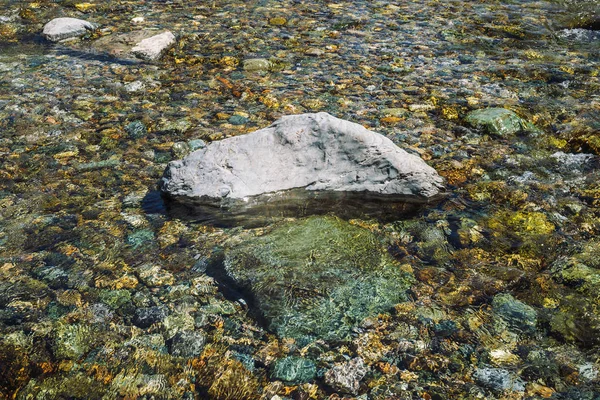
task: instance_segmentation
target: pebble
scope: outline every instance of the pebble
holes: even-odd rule
[[[286,18],[280,17],[274,17],[269,20],[269,24],[271,25],[278,26],[282,26],[286,24],[287,22]]]
[[[550,155],[554,160],[564,168],[572,168],[577,169],[588,163],[594,159],[594,154],[580,153],[575,154],[571,153],[566,153],[559,151]]]
[[[176,334],[166,342],[170,353],[174,356],[187,358],[196,357],[201,354],[206,342],[206,336],[200,332],[192,331],[183,331]]]
[[[236,115],[232,115],[227,121],[233,125],[243,125],[247,123],[248,122],[248,118],[242,116]]]
[[[189,146],[191,151],[194,151],[205,147],[206,145],[206,143],[201,139],[195,139],[188,141],[188,143]]]
[[[381,110],[381,114],[385,116],[392,117],[404,118],[410,115],[410,114],[406,109],[402,108],[385,108]]]
[[[138,268],[138,274],[141,281],[145,284],[150,287],[158,287],[162,286],[171,285],[175,282],[173,276],[170,272],[166,271],[157,265],[145,264]]]
[[[325,52],[322,50],[318,48],[309,48],[305,53],[306,55],[313,56],[317,57],[323,55]]]
[[[479,385],[497,392],[509,391],[518,392],[525,392],[525,383],[519,378],[513,375],[510,371],[504,369],[485,367],[477,368],[473,376],[475,380]]]
[[[176,158],[182,158],[186,156],[191,152],[191,148],[187,142],[175,142],[171,148],[172,155]]]
[[[168,314],[167,309],[163,307],[157,306],[152,306],[154,307],[140,308],[136,309],[133,319],[133,323],[138,327],[144,329],[148,328],[154,324],[162,322],[166,318]]]
[[[126,125],[124,129],[128,134],[131,139],[138,139],[143,137],[147,135],[147,129],[143,122],[139,120],[135,120]]]
[[[260,58],[255,59],[248,59],[243,61],[243,69],[248,72],[266,72],[271,68],[271,64],[269,60]]]
[[[343,393],[346,393],[354,395],[358,394],[360,382],[367,373],[367,369],[362,358],[358,357],[346,362],[337,364],[327,371],[324,376],[325,383],[329,385],[334,389]]]
[[[145,89],[146,85],[141,81],[134,81],[128,83],[124,85],[125,91],[132,93],[139,92]]]
[[[103,160],[95,162],[77,164],[76,168],[80,171],[87,171],[100,169],[117,167],[121,162],[117,159],[106,159],[108,160]]]
[[[536,330],[537,320],[537,313],[534,308],[516,299],[511,294],[499,294],[494,297],[492,304],[495,313],[499,315],[513,328],[525,333],[533,334]]]

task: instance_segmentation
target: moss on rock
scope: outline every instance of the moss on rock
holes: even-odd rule
[[[521,118],[513,111],[502,108],[487,108],[485,109],[475,110],[469,113],[465,119],[465,121],[475,128],[484,130],[488,134],[501,137],[527,131],[537,131],[537,128],[529,122]]]
[[[377,238],[370,230],[359,227],[334,217],[312,217],[300,221],[283,224],[263,236],[253,238],[226,251],[224,263],[226,274],[241,288],[251,293],[255,304],[271,329],[281,337],[311,340],[317,338],[340,340],[346,338],[354,326],[365,318],[390,309],[393,305],[406,299],[405,291],[410,287],[413,277],[400,269],[398,264],[387,252]]]

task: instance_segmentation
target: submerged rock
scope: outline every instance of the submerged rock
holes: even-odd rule
[[[465,119],[467,123],[476,128],[482,129],[488,134],[502,137],[526,131],[534,131],[538,129],[529,122],[524,120],[512,111],[502,108],[487,108],[485,109],[475,110],[469,113]]]
[[[252,133],[215,142],[181,160],[169,163],[161,182],[161,189],[165,194],[182,202],[193,200],[197,205],[227,207],[234,209],[249,208],[268,202],[300,203],[305,209],[309,200],[316,200],[310,207],[318,211],[329,200],[339,201],[356,200],[360,209],[368,208],[364,200],[425,202],[440,197],[443,191],[442,178],[420,158],[399,148],[390,140],[357,124],[336,118],[326,113],[318,113],[283,117],[270,126]]]
[[[147,133],[147,128],[143,123],[143,122],[139,120],[135,120],[126,125],[125,128],[124,128],[130,138],[134,139],[138,139],[144,137]]]
[[[268,328],[282,337],[291,337],[305,343],[317,338],[339,340],[347,338],[353,328],[365,318],[388,310],[396,304],[406,299],[406,292],[414,278],[408,273],[404,272],[371,231],[348,223],[335,217],[311,217],[304,220],[283,224],[263,236],[247,239],[239,245],[225,250],[223,263],[213,263],[210,273],[225,285],[234,285],[234,289],[245,294],[250,305],[265,322]]]
[[[178,357],[195,357],[200,355],[204,347],[206,340],[205,335],[200,332],[192,331],[183,331],[178,333],[167,342],[171,354]]]
[[[48,22],[43,29],[43,34],[49,41],[58,41],[83,35],[88,31],[94,30],[97,26],[87,21],[74,18],[57,18]]]
[[[360,382],[368,372],[362,358],[358,357],[347,362],[336,365],[326,372],[324,377],[326,383],[336,390],[346,393],[353,394],[357,394],[359,389]]]
[[[168,310],[166,308],[157,306],[149,307],[140,308],[136,309],[135,314],[133,318],[133,324],[143,329],[150,327],[154,324],[162,322],[166,318],[168,314]]]
[[[482,368],[477,368],[473,376],[476,382],[480,385],[496,392],[511,391],[521,392],[525,391],[525,383],[520,379],[507,370],[498,368],[484,367]]]
[[[537,312],[530,306],[516,299],[511,294],[500,294],[495,296],[492,303],[495,314],[496,313],[500,316],[513,328],[526,333],[534,333],[536,329],[537,319]]]
[[[244,60],[243,65],[243,70],[250,72],[256,72],[267,71],[271,68],[271,64],[268,59],[257,58],[255,59],[250,59]]]
[[[91,348],[94,342],[94,335],[91,334],[91,328],[88,326],[80,324],[71,325],[63,324],[58,324],[53,333],[54,333],[52,345],[52,349],[55,357],[58,359],[66,359],[77,360],[87,353]]]
[[[279,360],[275,363],[273,368],[272,377],[278,380],[281,380],[287,383],[296,384],[308,382],[314,379],[317,372],[316,366],[314,362],[308,359],[294,356],[290,356]]]

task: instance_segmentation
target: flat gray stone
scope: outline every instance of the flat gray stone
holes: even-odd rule
[[[165,51],[173,45],[176,41],[175,35],[169,31],[161,33],[142,40],[131,49],[131,53],[140,58],[151,61],[159,59]]]
[[[160,183],[162,192],[174,199],[195,199],[195,203],[219,206],[235,203],[252,204],[256,198],[265,195],[274,197],[287,191],[296,199],[304,198],[303,193],[317,193],[340,199],[340,194],[349,194],[353,199],[371,197],[394,200],[401,199],[414,202],[426,202],[439,197],[444,191],[442,178],[419,157],[408,153],[380,134],[368,130],[358,124],[336,118],[326,113],[284,116],[269,127],[244,135],[230,138],[208,144],[205,148],[195,151],[182,160],[170,162]]]
[[[97,26],[87,21],[74,18],[57,18],[48,22],[43,29],[43,34],[49,41],[58,41],[83,35],[89,30],[94,30]]]

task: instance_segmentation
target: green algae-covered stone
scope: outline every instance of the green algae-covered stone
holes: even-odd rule
[[[600,241],[593,239],[582,246],[581,252],[570,257],[559,257],[552,265],[550,270],[554,278],[558,281],[573,287],[578,291],[584,293],[598,293],[600,290]]]
[[[238,115],[232,115],[227,121],[233,125],[243,125],[247,123],[248,122],[248,118]]]
[[[518,133],[524,131],[535,131],[536,129],[534,125],[524,120],[512,111],[502,108],[487,108],[472,111],[467,116],[465,121],[475,128],[482,129],[489,134],[502,137]]]
[[[308,382],[314,379],[317,371],[315,363],[311,360],[300,357],[292,356],[278,360],[275,364],[272,373],[272,378],[292,384],[298,384]]]
[[[530,306],[516,299],[511,294],[500,294],[495,296],[492,303],[494,312],[500,316],[513,328],[526,333],[532,333],[536,331],[537,317],[537,312]]]
[[[99,296],[101,301],[113,309],[117,309],[127,303],[131,298],[131,293],[127,290],[102,290]]]
[[[224,267],[227,278],[237,284],[239,289],[250,294],[252,305],[264,318],[269,328],[281,337],[291,337],[303,342],[316,339],[341,340],[348,337],[353,327],[365,318],[388,310],[396,304],[406,300],[406,292],[413,280],[413,276],[403,272],[398,264],[387,252],[373,232],[334,217],[322,217],[318,216],[281,225],[263,236],[252,238],[225,251]]]
[[[598,346],[600,343],[600,316],[597,311],[598,307],[597,301],[589,296],[582,296],[581,293],[571,292],[562,295],[560,299],[560,305],[553,313],[550,320],[550,330],[561,337],[568,342],[574,342],[587,347]]]
[[[130,138],[134,139],[138,139],[143,137],[147,135],[147,128],[142,121],[136,120],[129,123],[129,124],[125,126],[125,130],[128,134]]]
[[[52,348],[54,355],[57,359],[66,359],[77,360],[84,356],[92,347],[94,336],[89,326],[80,324],[70,325],[60,323],[56,325],[53,335]]]
[[[154,232],[150,230],[146,229],[143,229],[132,232],[127,238],[127,243],[133,247],[133,248],[137,248],[146,245],[150,244],[154,239]]]

